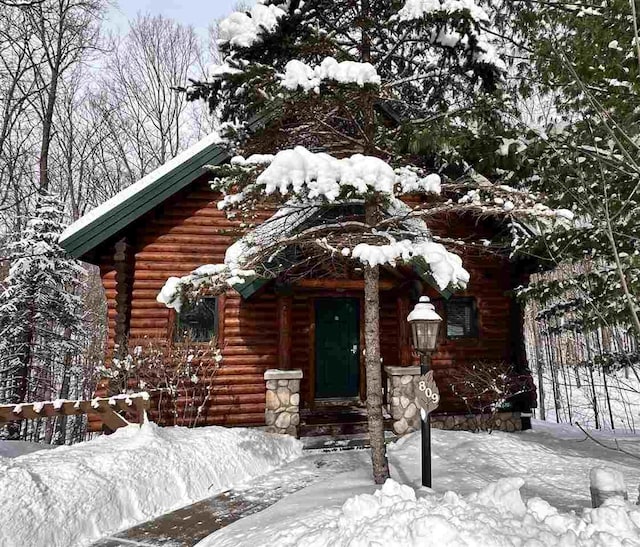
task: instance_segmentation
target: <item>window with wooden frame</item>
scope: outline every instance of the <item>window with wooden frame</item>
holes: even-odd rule
[[[446,335],[448,339],[473,338],[478,336],[477,313],[477,307],[475,298],[469,297],[454,297],[444,301],[446,321]]]
[[[180,342],[184,341],[197,342],[208,342],[217,336],[218,328],[218,298],[212,297],[200,298],[196,303],[183,305],[180,311],[176,316],[174,335],[174,341]]]

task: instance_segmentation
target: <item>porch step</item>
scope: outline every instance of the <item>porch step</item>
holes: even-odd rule
[[[366,434],[345,435],[336,437],[334,436],[325,436],[321,435],[315,436],[301,437],[300,440],[302,441],[304,450],[327,452],[350,450],[365,449],[370,447],[370,441],[368,433]],[[385,443],[396,441],[398,437],[390,431],[385,431]]]
[[[322,436],[330,438],[339,438],[357,435],[368,435],[368,426],[366,409],[360,407],[350,406],[344,407],[334,407],[318,408],[311,410],[303,410],[301,413],[301,422],[299,428],[299,433],[300,437],[313,437]],[[385,420],[385,429],[391,429],[392,420],[389,418]]]

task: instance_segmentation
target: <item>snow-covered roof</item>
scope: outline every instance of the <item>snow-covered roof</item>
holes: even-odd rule
[[[212,133],[135,183],[119,192],[110,199],[86,214],[66,229],[61,235],[60,243],[70,254],[76,257],[82,256],[178,191],[192,182],[202,174],[204,165],[219,164],[231,157],[220,143],[219,135]]]

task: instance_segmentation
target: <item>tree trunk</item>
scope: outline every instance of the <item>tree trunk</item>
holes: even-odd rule
[[[364,269],[364,283],[365,303],[364,301],[366,368],[366,383],[368,426],[370,438],[374,482],[381,485],[390,476],[384,439],[384,427],[382,407],[383,400],[382,393],[382,371],[380,355],[379,295],[379,267],[366,265]],[[366,203],[366,220],[368,224],[373,224],[375,219],[376,207],[375,203]]]
[[[594,379],[593,370],[593,365],[591,348],[589,340],[589,333],[584,333],[585,345],[590,376],[593,399],[593,404],[595,425],[595,429],[599,429],[599,416],[597,394],[596,387]]]
[[[71,369],[73,357],[70,352],[66,352],[63,367],[64,366],[62,383],[59,394],[59,399],[65,399],[69,398],[71,377]],[[54,444],[63,445],[66,443],[67,431],[67,424],[68,418],[64,415],[60,415],[56,423],[57,429],[54,435]],[[71,335],[70,329],[66,328],[64,334],[66,340],[70,339]]]
[[[536,361],[538,381],[539,406],[540,412],[540,419],[544,421],[546,418],[545,393],[543,370],[543,362],[539,346],[540,342],[538,337],[537,324],[533,318],[531,328],[533,335],[534,345],[534,349]]]

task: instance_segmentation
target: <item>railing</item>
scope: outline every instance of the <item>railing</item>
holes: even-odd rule
[[[30,419],[37,419],[86,414],[97,414],[108,429],[113,430],[129,425],[131,422],[118,412],[134,413],[137,423],[143,423],[146,418],[146,412],[150,406],[150,396],[146,391],[132,394],[122,394],[109,397],[101,397],[88,400],[67,400],[61,399],[53,401],[0,405],[0,426],[9,422]]]

